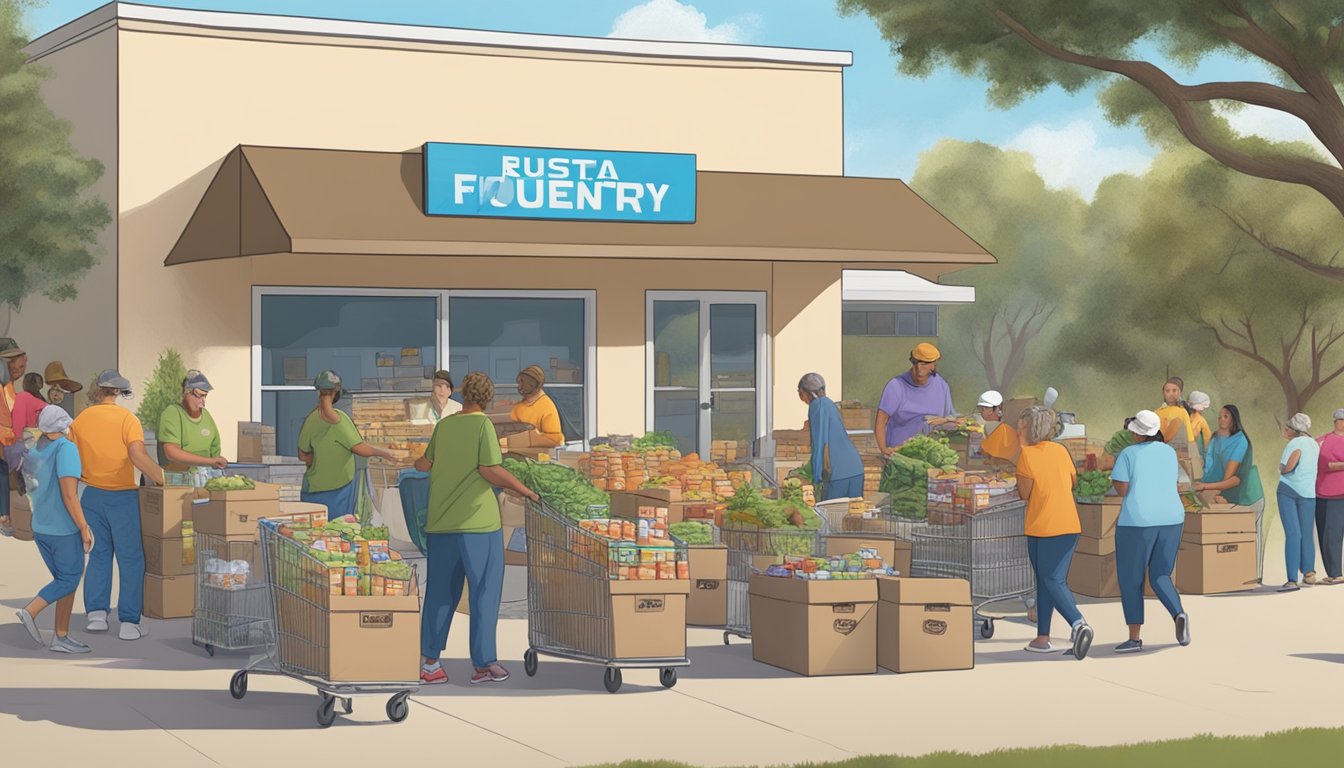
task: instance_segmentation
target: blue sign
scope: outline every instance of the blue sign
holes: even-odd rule
[[[694,223],[696,215],[696,159],[695,155],[537,148],[443,143],[427,143],[424,148],[425,212],[429,215],[542,219],[677,223]]]

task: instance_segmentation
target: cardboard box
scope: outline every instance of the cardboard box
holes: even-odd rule
[[[974,665],[974,634],[969,581],[959,579],[926,578],[879,578],[878,583],[878,665],[899,673],[972,669]]]
[[[877,580],[820,581],[752,575],[749,584],[749,597],[753,658],[757,661],[808,676],[876,673],[877,664]]]
[[[32,515],[29,496],[21,495],[16,491],[10,491],[10,511],[11,525],[14,530],[14,538],[23,541],[34,541],[34,535],[32,528]]]
[[[282,630],[280,649],[282,659],[315,670],[319,676],[333,682],[411,681],[418,679],[419,668],[420,599],[417,595],[397,596],[327,596],[329,609],[325,614],[291,595],[277,595],[277,610]],[[328,640],[325,647],[300,641],[308,633],[295,631],[310,619],[325,620]]]
[[[1255,534],[1255,513],[1247,508],[1230,505],[1216,505],[1202,511],[1186,513],[1183,531],[1183,538],[1200,537],[1209,535],[1250,534],[1253,539]]]
[[[1183,594],[1218,594],[1254,590],[1257,586],[1257,557],[1255,536],[1242,534],[1240,542],[1200,544],[1182,540],[1180,545],[1173,576],[1179,592]]]
[[[279,499],[280,486],[267,483],[255,483],[255,489],[245,490],[208,491],[210,502],[238,502],[273,501],[278,503]]]
[[[610,516],[637,520],[639,507],[659,507],[668,509],[668,520],[669,524],[685,521],[685,502],[670,500],[671,493],[666,489],[641,489],[636,491],[619,491],[610,493]]]
[[[1072,561],[1067,581],[1069,587],[1074,593],[1097,598],[1114,598],[1120,595],[1115,554],[1094,555],[1075,552]]]
[[[146,573],[144,587],[144,599],[143,614],[151,618],[160,619],[190,618],[194,615],[196,579],[194,575],[163,576]]]
[[[195,574],[196,560],[195,536],[188,537],[163,539],[143,535],[142,539],[145,561],[146,573],[163,577],[172,576],[184,576]]]
[[[202,505],[193,505],[196,498],[196,489],[187,487],[173,487],[144,487],[139,490],[139,495],[142,535],[157,538],[182,538],[184,534],[182,522],[193,522],[194,513]]]
[[[211,501],[196,507],[194,511],[194,526],[195,532],[230,537],[243,535],[256,536],[259,521],[264,518],[277,518],[280,512],[280,503],[278,499],[259,501]]]
[[[689,570],[691,582],[686,611],[686,624],[698,626],[727,626],[728,591],[727,579],[728,573],[727,548],[723,547],[693,546],[688,549]]]
[[[324,521],[328,520],[328,509],[325,505],[307,502],[285,501],[280,501],[277,517],[298,522],[303,522],[311,524],[318,520]]]
[[[901,577],[911,575],[912,559],[912,543],[894,538],[847,536],[832,535],[824,538],[826,555],[844,555],[868,548],[876,549],[887,565],[895,569]]]
[[[1077,504],[1083,537],[1097,539],[1114,538],[1116,528],[1121,509],[1121,497],[1107,497],[1102,504]],[[1115,551],[1113,545],[1110,551]]]
[[[526,499],[514,496],[507,492],[503,492],[498,497],[502,524],[507,528],[521,528],[525,525]]]
[[[1087,536],[1080,536],[1075,553],[1098,556],[1113,555],[1116,551],[1116,540],[1113,534],[1100,539]]]
[[[653,581],[610,581],[612,647],[614,659],[665,658],[684,658],[686,653],[686,611],[691,582],[687,580],[657,580]]]
[[[503,529],[505,545],[505,566],[527,566],[526,532],[523,526],[513,526],[505,525]]]

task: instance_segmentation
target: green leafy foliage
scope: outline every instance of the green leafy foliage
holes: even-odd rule
[[[592,485],[588,480],[570,468],[557,464],[505,459],[502,466],[512,474],[525,486],[535,492],[555,510],[574,520],[587,519],[588,507],[596,505],[610,505],[610,496]]]
[[[209,491],[229,491],[252,490],[256,487],[253,480],[245,476],[234,475],[209,479],[205,485],[205,489]]]
[[[933,467],[946,468],[956,467],[959,457],[955,450],[951,448],[946,438],[936,438],[925,435],[917,435],[906,442],[897,449],[897,454],[923,462]]]
[[[1105,496],[1111,487],[1110,472],[1094,470],[1084,472],[1079,475],[1078,485],[1074,492],[1075,496],[1080,499],[1095,499]]]
[[[182,382],[186,375],[186,368],[180,355],[174,348],[167,348],[159,357],[158,362],[151,376],[146,382],[136,415],[144,429],[157,430],[160,418],[167,407],[182,400]]]
[[[713,543],[712,530],[708,524],[692,521],[686,521],[673,524],[669,526],[669,533],[689,545],[709,545]]]
[[[1126,448],[1135,443],[1135,435],[1129,429],[1123,429],[1116,432],[1108,442],[1104,449],[1107,454],[1114,455],[1118,455]]]
[[[673,449],[678,447],[678,442],[675,436],[671,432],[663,431],[650,432],[632,441],[632,449],[639,452],[661,449]]]

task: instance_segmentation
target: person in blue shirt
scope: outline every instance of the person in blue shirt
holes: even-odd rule
[[[64,435],[73,421],[68,413],[58,405],[48,405],[39,414],[37,427],[42,434],[35,447],[24,457],[22,470],[32,508],[32,527],[39,552],[53,578],[26,607],[17,612],[18,618],[38,646],[46,645],[36,624],[36,617],[51,604],[56,605],[55,632],[49,647],[52,652],[78,654],[91,652],[89,647],[69,636],[69,625],[76,591],[84,572],[86,555],[92,548],[93,536],[85,520],[77,490],[82,468],[78,448]]]
[[[841,498],[862,498],[864,489],[864,469],[860,455],[850,439],[837,406],[826,394],[826,386],[823,377],[816,373],[807,373],[799,382],[798,393],[801,400],[808,405],[808,419],[811,438],[811,466],[814,483],[820,491],[817,496],[819,501]]]
[[[1230,504],[1246,507],[1254,512],[1255,525],[1257,533],[1257,584],[1262,579],[1264,538],[1262,530],[1265,499],[1258,471],[1254,463],[1253,447],[1244,429],[1239,410],[1236,405],[1226,405],[1220,410],[1217,429],[1206,450],[1202,482],[1195,483],[1194,488],[1199,493],[1213,492]]]
[[[1141,629],[1144,622],[1144,593],[1145,575],[1158,598],[1174,620],[1177,641],[1184,647],[1191,642],[1189,620],[1173,582],[1172,575],[1182,535],[1185,511],[1179,492],[1179,466],[1176,451],[1164,442],[1161,418],[1154,411],[1144,410],[1128,421],[1127,428],[1136,435],[1137,442],[1121,451],[1111,475],[1112,483],[1122,502],[1116,533],[1116,564],[1124,614],[1130,638],[1115,649],[1118,654],[1142,651]]]
[[[1310,434],[1311,420],[1306,414],[1298,413],[1290,418],[1283,430],[1283,436],[1288,441],[1280,462],[1281,479],[1276,492],[1280,517],[1285,533],[1285,562],[1288,580],[1279,592],[1297,591],[1302,585],[1316,584],[1314,530],[1316,499],[1316,485],[1320,447]]]

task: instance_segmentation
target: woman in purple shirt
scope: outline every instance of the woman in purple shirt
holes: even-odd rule
[[[883,454],[889,456],[903,443],[917,435],[928,433],[931,425],[926,417],[947,418],[955,415],[949,385],[937,375],[936,364],[940,357],[940,351],[930,343],[920,343],[910,354],[911,369],[889,381],[881,398],[876,418],[875,433],[878,446]]]

